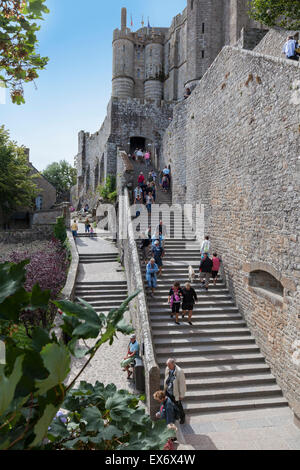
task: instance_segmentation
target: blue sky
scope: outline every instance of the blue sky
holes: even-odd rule
[[[42,25],[39,35],[39,53],[43,56],[48,56],[50,60],[46,70],[41,72],[39,78],[36,82],[37,89],[31,84],[25,86],[25,94],[26,104],[21,106],[12,105],[7,94],[6,105],[0,105],[0,121],[10,132],[12,139],[30,148],[32,163],[41,171],[51,162],[65,159],[72,163],[77,152],[77,134],[81,129],[92,133],[99,129],[106,114],[106,109],[111,93],[112,53],[112,33],[115,28],[120,27],[120,14],[122,6],[128,9],[128,24],[130,28],[130,15],[132,14],[135,30],[141,27],[142,14],[146,23],[148,15],[152,26],[170,26],[173,17],[182,11],[186,5],[186,0],[109,0],[47,0],[47,5],[50,11]]]

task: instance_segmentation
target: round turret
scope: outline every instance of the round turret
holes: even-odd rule
[[[162,43],[151,43],[146,46],[145,51],[145,92],[145,99],[149,99],[156,100],[160,101],[163,97],[163,56],[164,49]]]
[[[127,27],[127,12],[126,8],[122,8],[121,13],[121,30],[117,29],[114,31],[113,40],[113,67],[112,90],[112,96],[122,99],[132,98],[134,94],[134,44],[130,37],[130,33]]]

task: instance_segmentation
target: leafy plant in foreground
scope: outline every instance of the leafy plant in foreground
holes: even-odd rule
[[[112,344],[117,333],[130,334],[133,328],[126,323],[123,317],[129,303],[138,293],[128,298],[119,309],[114,309],[107,315],[97,314],[89,304],[80,299],[80,305],[67,301],[54,301],[55,305],[62,310],[62,330],[71,340],[65,345],[52,331],[33,326],[31,338],[24,334],[20,342],[21,313],[25,309],[35,308],[47,309],[50,297],[50,293],[35,285],[30,293],[23,288],[26,276],[25,267],[28,261],[24,261],[19,264],[5,263],[0,266],[0,338],[5,344],[5,364],[0,364],[0,450],[45,449],[114,449],[118,450],[135,449],[162,449],[168,437],[173,435],[164,422],[153,423],[138,404],[139,399],[123,390],[118,391],[114,385],[104,386],[98,382],[94,386],[82,381],[77,389],[74,385],[103,343]],[[69,373],[72,356],[88,358],[81,370],[68,386],[64,384]],[[78,340],[96,339],[94,345],[83,349],[77,348]],[[62,410],[66,410],[63,417],[56,415]]]

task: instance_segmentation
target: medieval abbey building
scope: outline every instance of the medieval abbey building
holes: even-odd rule
[[[92,208],[98,199],[94,189],[109,175],[119,174],[118,148],[130,153],[137,148],[150,149],[157,169],[170,166],[172,186],[172,204],[187,204],[202,203],[205,207],[205,229],[216,252],[222,256],[225,282],[233,299],[290,405],[300,415],[300,224],[300,66],[298,62],[286,59],[282,52],[288,34],[300,34],[277,29],[265,30],[247,16],[248,0],[188,0],[186,9],[174,18],[170,28],[142,28],[134,32],[127,27],[126,8],[121,11],[121,28],[113,32],[113,62],[112,95],[108,105],[106,118],[100,130],[92,135],[83,131],[79,133],[79,148],[76,160],[78,172],[77,201],[82,204],[88,202]],[[138,265],[130,258],[132,250],[128,250],[127,277]],[[183,99],[185,87],[190,87],[193,93],[187,99]]]
[[[135,32],[127,28],[127,10],[123,8],[121,14],[121,29],[116,29],[113,33],[113,55],[112,96],[107,108],[107,116],[100,130],[92,135],[83,131],[79,133],[79,147],[76,163],[78,174],[77,197],[92,200],[95,189],[99,183],[104,181],[107,175],[116,173],[116,159],[117,147],[121,147],[128,151],[132,151],[139,147],[151,150],[158,165],[161,152],[162,139],[166,129],[172,120],[174,104],[183,98],[186,86],[193,89],[209,68],[225,44],[236,44],[243,30],[249,34],[249,48],[253,48],[265,33],[260,26],[251,21],[247,13],[247,0],[188,0],[186,9],[174,18],[170,28],[143,27]]]

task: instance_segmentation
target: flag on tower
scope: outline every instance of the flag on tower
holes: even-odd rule
[[[144,20],[144,16],[142,16],[142,23],[141,21],[142,27],[144,27],[144,23],[145,25]]]
[[[148,26],[147,26],[150,30],[151,26],[149,20],[149,16],[148,19]]]
[[[133,27],[133,23],[132,14],[131,15],[131,27]]]

